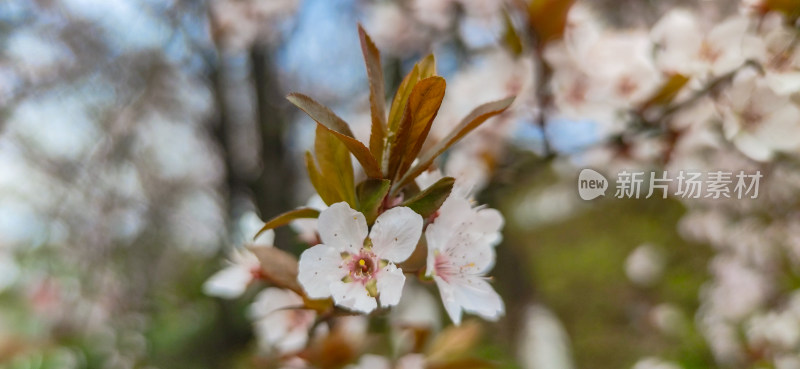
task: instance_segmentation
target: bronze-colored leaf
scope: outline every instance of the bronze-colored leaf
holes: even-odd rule
[[[305,292],[297,280],[298,270],[298,261],[292,254],[274,247],[250,247],[249,249],[253,252],[260,261],[262,277],[270,283],[278,287],[289,289],[304,297]]]
[[[328,205],[343,201],[336,189],[332,187],[330,182],[324,180],[310,151],[306,151],[305,160],[308,174],[311,183],[324,202]]]
[[[540,49],[550,41],[558,40],[562,38],[566,27],[568,14],[575,0],[530,0],[528,10],[530,27],[538,41]]]
[[[393,193],[409,183],[431,165],[435,159],[451,146],[467,134],[490,118],[503,112],[513,103],[515,97],[510,97],[505,99],[484,104],[476,108],[465,118],[461,121],[457,127],[446,137],[424,152],[419,159],[419,163],[403,175],[403,177],[394,186]]]
[[[671,75],[649,99],[641,105],[641,109],[643,110],[653,106],[669,104],[683,88],[689,80],[688,77],[677,73]]]
[[[400,121],[409,96],[413,88],[419,80],[420,72],[418,64],[415,64],[411,71],[406,75],[397,90],[392,102],[390,109],[388,121],[389,138],[391,139],[392,133],[396,132],[399,126]]]
[[[299,208],[284,213],[277,216],[268,221],[253,237],[254,240],[265,231],[286,225],[295,219],[308,218],[317,218],[320,212],[318,210],[311,208]]]
[[[446,86],[445,80],[437,75],[419,81],[414,87],[410,95],[395,139],[391,144],[391,150],[388,173],[390,178],[399,178],[411,165],[416,158],[429,132],[443,100]]]
[[[356,206],[353,169],[350,155],[344,143],[337,138],[336,135],[319,124],[316,131],[315,148],[315,155],[321,175],[321,180],[328,183],[328,185],[335,189],[341,199],[347,202],[352,207]]]
[[[382,178],[380,167],[378,163],[364,144],[354,138],[352,131],[346,123],[328,108],[305,95],[297,93],[287,95],[287,99],[302,110],[321,126],[330,132],[345,145],[348,150],[354,155],[361,165],[367,175],[372,178]]]
[[[382,162],[383,148],[387,130],[386,115],[385,88],[380,56],[380,52],[362,26],[359,23],[358,28],[362,51],[365,62],[369,84],[370,92],[371,132],[369,146],[371,153],[378,163]]]
[[[403,206],[407,206],[419,214],[424,218],[427,218],[434,214],[441,206],[450,194],[455,183],[455,179],[451,177],[444,177],[426,189],[401,204]]]

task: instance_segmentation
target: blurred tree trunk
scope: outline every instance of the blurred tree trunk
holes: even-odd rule
[[[286,105],[284,96],[274,72],[274,68],[266,45],[256,44],[251,49],[250,53],[252,77],[254,86],[257,118],[256,122],[261,140],[262,171],[252,187],[255,202],[264,220],[269,219],[294,207],[295,191],[295,167],[291,163],[292,158],[285,141],[289,123],[285,113]],[[280,245],[285,248],[291,245],[289,229],[284,228],[276,230],[276,245]]]
[[[230,219],[235,216],[237,199],[251,198],[262,219],[267,220],[294,207],[295,193],[294,189],[296,169],[291,164],[292,158],[285,141],[289,122],[285,113],[286,105],[273,68],[267,46],[256,45],[249,51],[250,71],[255,107],[255,131],[258,135],[261,143],[260,152],[260,173],[254,176],[243,174],[236,161],[233,125],[230,102],[227,94],[230,82],[226,75],[227,64],[225,56],[220,53],[209,74],[217,112],[212,133],[219,146],[225,169],[225,178],[221,192],[225,198]],[[286,229],[277,229],[276,244],[287,248],[291,243],[290,232]]]
[[[225,78],[225,62],[223,56],[219,56],[217,62],[213,65],[209,75],[209,79],[211,83],[211,88],[214,99],[216,111],[215,120],[212,125],[212,135],[220,149],[225,171],[225,179],[223,183],[224,188],[220,189],[220,193],[223,194],[226,203],[225,205],[227,213],[226,222],[226,227],[230,232],[231,228],[231,219],[234,215],[234,199],[237,194],[245,190],[246,186],[236,171],[230,143],[231,132],[230,131],[230,120],[229,107],[226,99]]]

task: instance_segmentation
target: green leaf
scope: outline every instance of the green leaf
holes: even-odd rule
[[[421,156],[417,165],[403,175],[403,176],[395,185],[393,191],[397,191],[410,182],[430,166],[435,159],[451,146],[463,137],[488,119],[505,111],[513,102],[516,97],[510,97],[505,99],[484,104],[476,108],[465,118],[459,124],[450,134],[432,147],[426,150]]]
[[[391,144],[391,152],[388,171],[389,177],[396,179],[402,176],[408,169],[416,158],[421,149],[444,98],[446,83],[442,77],[434,76],[419,81],[414,87],[409,97],[395,140]]]
[[[358,210],[364,214],[369,225],[373,224],[378,214],[379,209],[391,186],[391,181],[384,179],[367,179],[356,186],[356,192],[359,203]]]
[[[431,53],[424,58],[418,62],[419,68],[419,79],[421,80],[426,78],[431,77],[436,75],[436,63],[434,54]]]
[[[283,226],[296,219],[307,218],[317,218],[320,213],[318,210],[311,208],[299,208],[284,213],[277,216],[268,221],[256,234],[253,238],[254,240],[264,232],[268,230]]]
[[[455,179],[451,177],[444,177],[420,193],[402,203],[401,206],[407,206],[419,214],[424,218],[427,218],[434,214],[441,206],[450,194],[453,188],[455,181]]]
[[[504,26],[503,43],[506,47],[513,55],[518,57],[522,54],[523,50],[523,44],[521,38],[514,25],[508,11],[504,10],[503,13],[504,22]]]
[[[370,140],[369,144],[370,152],[379,164],[382,160],[384,141],[387,133],[385,89],[382,66],[381,65],[380,53],[376,46],[360,24],[359,23],[358,28],[362,51],[364,58],[368,77],[370,92],[370,109],[372,122]]]
[[[340,199],[347,202],[351,207],[355,207],[354,178],[352,164],[349,153],[344,143],[337,139],[336,135],[319,124],[316,131],[315,150],[315,155],[321,176],[320,180],[325,182],[337,192]]]
[[[305,95],[297,93],[287,95],[287,99],[306,113],[323,128],[328,131],[344,144],[347,149],[354,155],[361,165],[367,175],[372,178],[382,178],[380,167],[378,163],[364,144],[354,138],[353,134],[347,123],[340,118],[328,108]]]

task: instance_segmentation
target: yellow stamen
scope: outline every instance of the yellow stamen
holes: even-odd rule
[[[359,263],[360,266],[365,266],[366,263],[364,259],[360,259],[358,263]]]

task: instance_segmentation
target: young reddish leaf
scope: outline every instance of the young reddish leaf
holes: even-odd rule
[[[330,187],[331,183],[324,180],[310,151],[306,151],[305,160],[309,178],[313,186],[324,202],[328,205],[343,201],[343,200],[339,195],[337,190]]]
[[[329,109],[305,95],[297,93],[287,95],[287,99],[302,110],[321,126],[332,134],[345,145],[348,150],[354,155],[361,165],[367,175],[372,178],[382,178],[380,167],[366,146],[355,138],[347,123],[340,118]]]
[[[325,128],[321,125],[317,125],[315,144],[315,155],[321,175],[321,179],[331,185],[336,191],[341,199],[347,202],[352,207],[356,206],[354,188],[354,178],[352,165],[350,154],[342,141],[338,140],[335,134]]]
[[[297,280],[298,270],[298,261],[294,256],[284,251],[274,247],[251,247],[250,250],[254,253],[261,263],[261,272],[264,279],[278,287],[290,289],[302,296],[306,294]]]
[[[543,47],[546,43],[562,38],[566,27],[568,14],[575,0],[530,0],[528,10],[530,27],[539,42],[539,47]]]
[[[513,102],[516,97],[510,97],[505,99],[484,104],[476,108],[465,118],[459,124],[449,135],[424,152],[421,156],[417,165],[403,175],[403,176],[395,185],[393,192],[400,189],[414,179],[431,165],[434,160],[452,145],[488,119],[505,111]]]
[[[407,206],[419,214],[424,218],[427,218],[434,214],[441,206],[450,194],[455,183],[455,179],[451,177],[444,177],[420,193],[402,203],[401,206]]]
[[[389,135],[397,131],[403,111],[406,105],[409,96],[413,88],[419,80],[420,72],[419,64],[415,64],[414,68],[405,76],[398,88],[391,105],[388,120],[388,125]]]
[[[445,92],[446,84],[443,78],[435,76],[420,80],[414,87],[409,97],[397,135],[391,146],[391,154],[389,164],[389,178],[398,179],[410,167],[420,151],[442,102]]]
[[[298,208],[279,215],[268,221],[256,234],[253,238],[254,240],[266,230],[277,228],[285,225],[296,219],[307,218],[317,218],[320,212],[318,210],[311,208]]]
[[[368,224],[372,225],[377,217],[380,207],[391,186],[391,181],[384,179],[367,179],[356,186],[356,192],[359,204],[358,210],[364,214]]]
[[[379,51],[369,36],[359,23],[358,28],[361,43],[361,47],[365,62],[368,77],[370,92],[370,106],[372,125],[369,145],[371,153],[379,164],[383,154],[383,147],[387,129],[385,99],[385,87]]]

